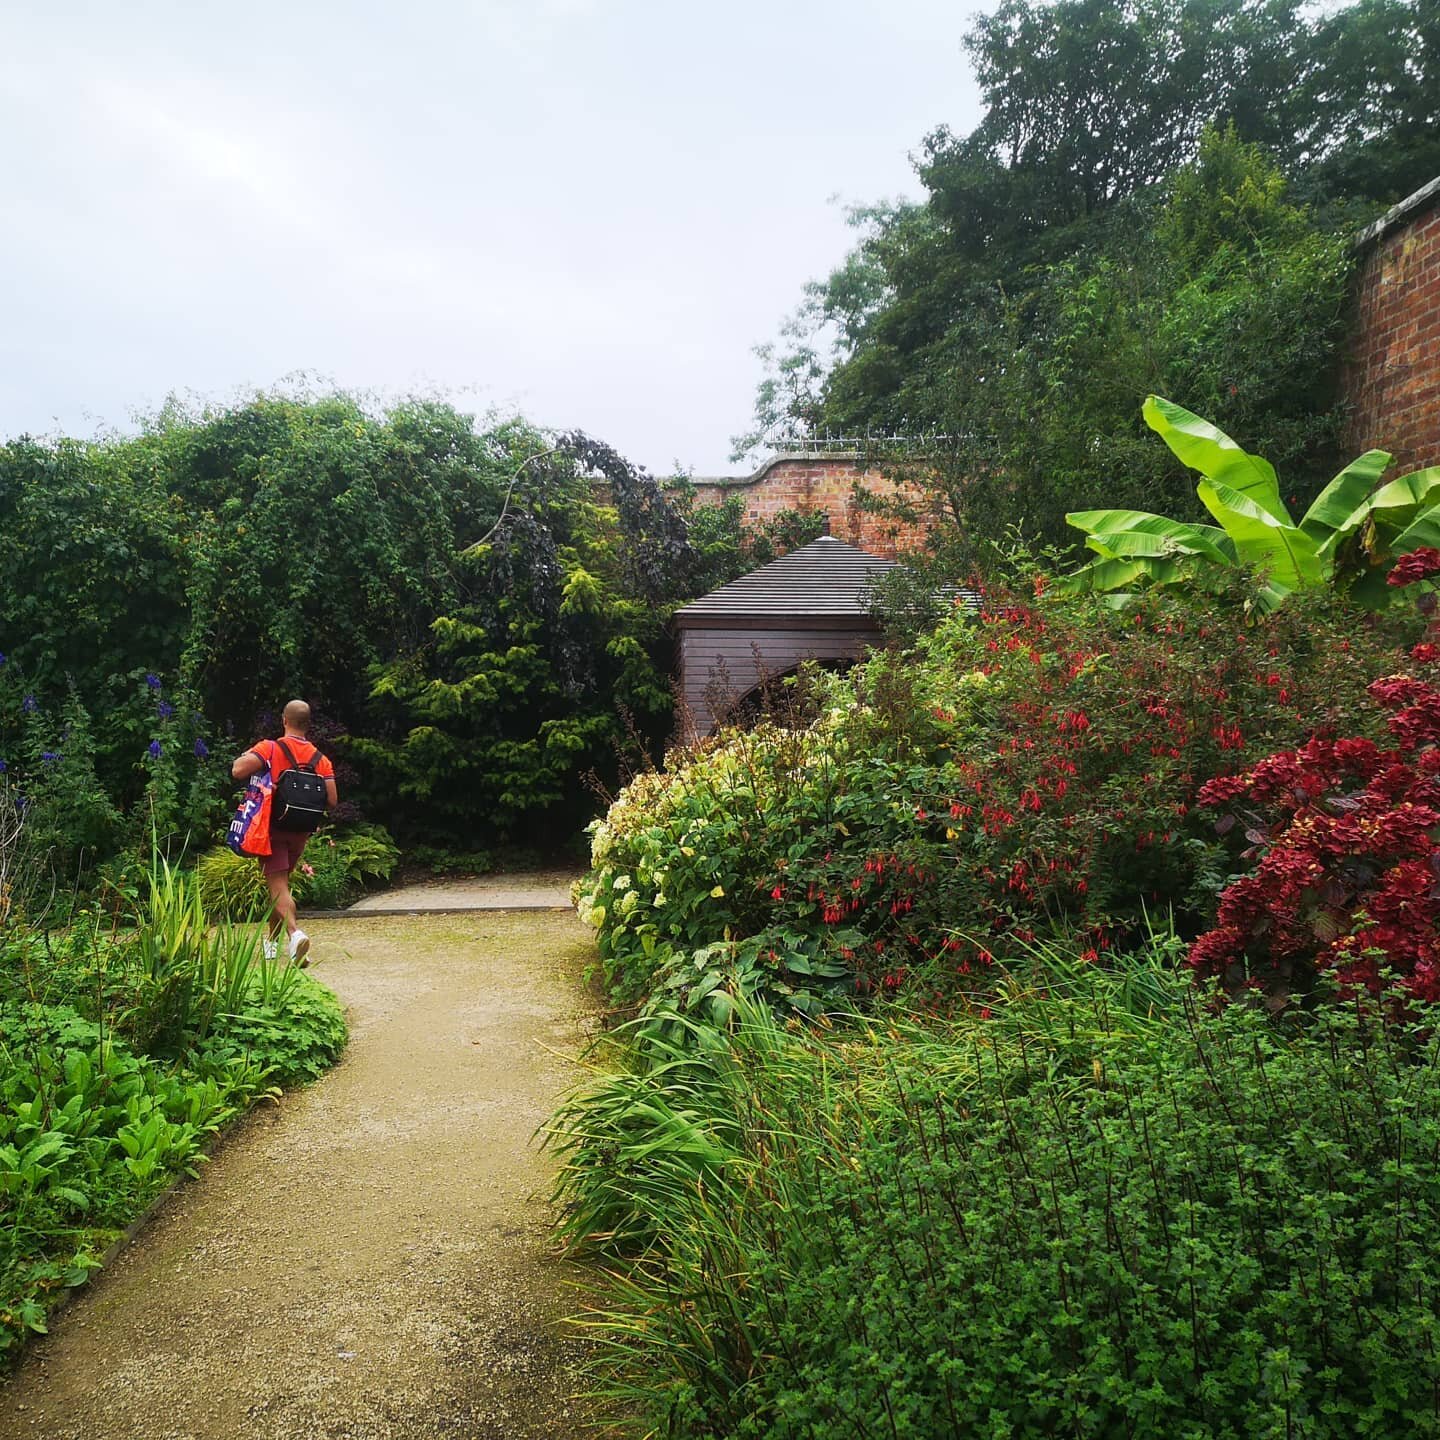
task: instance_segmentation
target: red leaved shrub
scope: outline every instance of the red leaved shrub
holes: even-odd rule
[[[1200,792],[1202,806],[1227,807],[1217,829],[1240,827],[1260,858],[1254,872],[1232,883],[1221,896],[1216,925],[1193,944],[1188,960],[1198,975],[1218,979],[1227,989],[1261,988],[1281,1000],[1327,976],[1343,995],[1388,993],[1401,1000],[1440,1001],[1440,691],[1434,682],[1440,647],[1430,637],[1411,648],[1410,660],[1429,677],[1396,673],[1370,683],[1367,694],[1388,714],[1389,745],[1362,738],[1314,738],[1298,749],[1275,754],[1242,774],[1210,780]],[[1412,584],[1440,573],[1440,551],[1405,556],[1390,577],[1391,584]]]

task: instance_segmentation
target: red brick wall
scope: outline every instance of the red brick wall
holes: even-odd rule
[[[865,551],[891,559],[921,549],[929,526],[897,521],[860,510],[854,500],[855,485],[884,498],[900,493],[913,500],[918,498],[917,493],[865,465],[859,458],[834,455],[813,457],[780,457],[763,467],[755,479],[718,482],[696,482],[700,503],[717,504],[732,496],[740,496],[744,503],[742,518],[747,525],[762,523],[787,509],[807,514],[822,512],[829,516],[829,533]]]
[[[1382,232],[1362,259],[1358,278],[1350,357],[1344,374],[1344,393],[1352,409],[1347,436],[1352,450],[1382,448],[1395,455],[1393,474],[1440,463],[1440,193],[1422,191],[1381,222]],[[1415,201],[1423,202],[1403,213]]]

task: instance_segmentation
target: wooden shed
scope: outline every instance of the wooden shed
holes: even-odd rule
[[[681,608],[675,615],[679,656],[682,736],[708,735],[727,712],[766,682],[795,669],[803,660],[854,661],[879,637],[882,628],[869,609],[872,578],[894,568],[898,562],[872,555],[827,535]]]

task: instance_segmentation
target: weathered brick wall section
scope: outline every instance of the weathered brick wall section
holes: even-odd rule
[[[1395,474],[1440,462],[1440,182],[1439,178],[1397,206],[1361,237],[1358,243],[1364,254],[1358,275],[1350,357],[1344,374],[1344,394],[1351,408],[1347,438],[1353,451],[1379,447],[1395,454]]]
[[[718,504],[737,494],[744,502],[743,518],[747,526],[765,522],[786,509],[806,514],[823,513],[829,516],[829,533],[871,554],[895,559],[922,548],[928,525],[899,522],[858,509],[853,496],[857,482],[865,490],[880,497],[892,497],[899,493],[914,501],[919,493],[867,466],[861,457],[845,453],[817,456],[779,454],[748,479],[696,480],[696,488],[701,503]]]

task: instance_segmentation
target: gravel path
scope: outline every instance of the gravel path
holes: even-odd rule
[[[578,1343],[556,1322],[576,1308],[575,1271],[550,1251],[546,1200],[552,1168],[531,1137],[575,1072],[563,1057],[577,1052],[596,1014],[580,976],[593,951],[573,914],[498,914],[316,922],[312,928],[318,977],[333,987],[351,1010],[352,1040],[344,1060],[328,1077],[243,1121],[201,1173],[57,1321],[0,1394],[0,1437],[83,1440],[521,1440],[591,1434],[577,1391]]]
[[[349,908],[347,915],[372,914],[411,914],[429,911],[571,909],[570,890],[580,872],[573,870],[547,870],[430,881],[383,890],[362,898]]]

